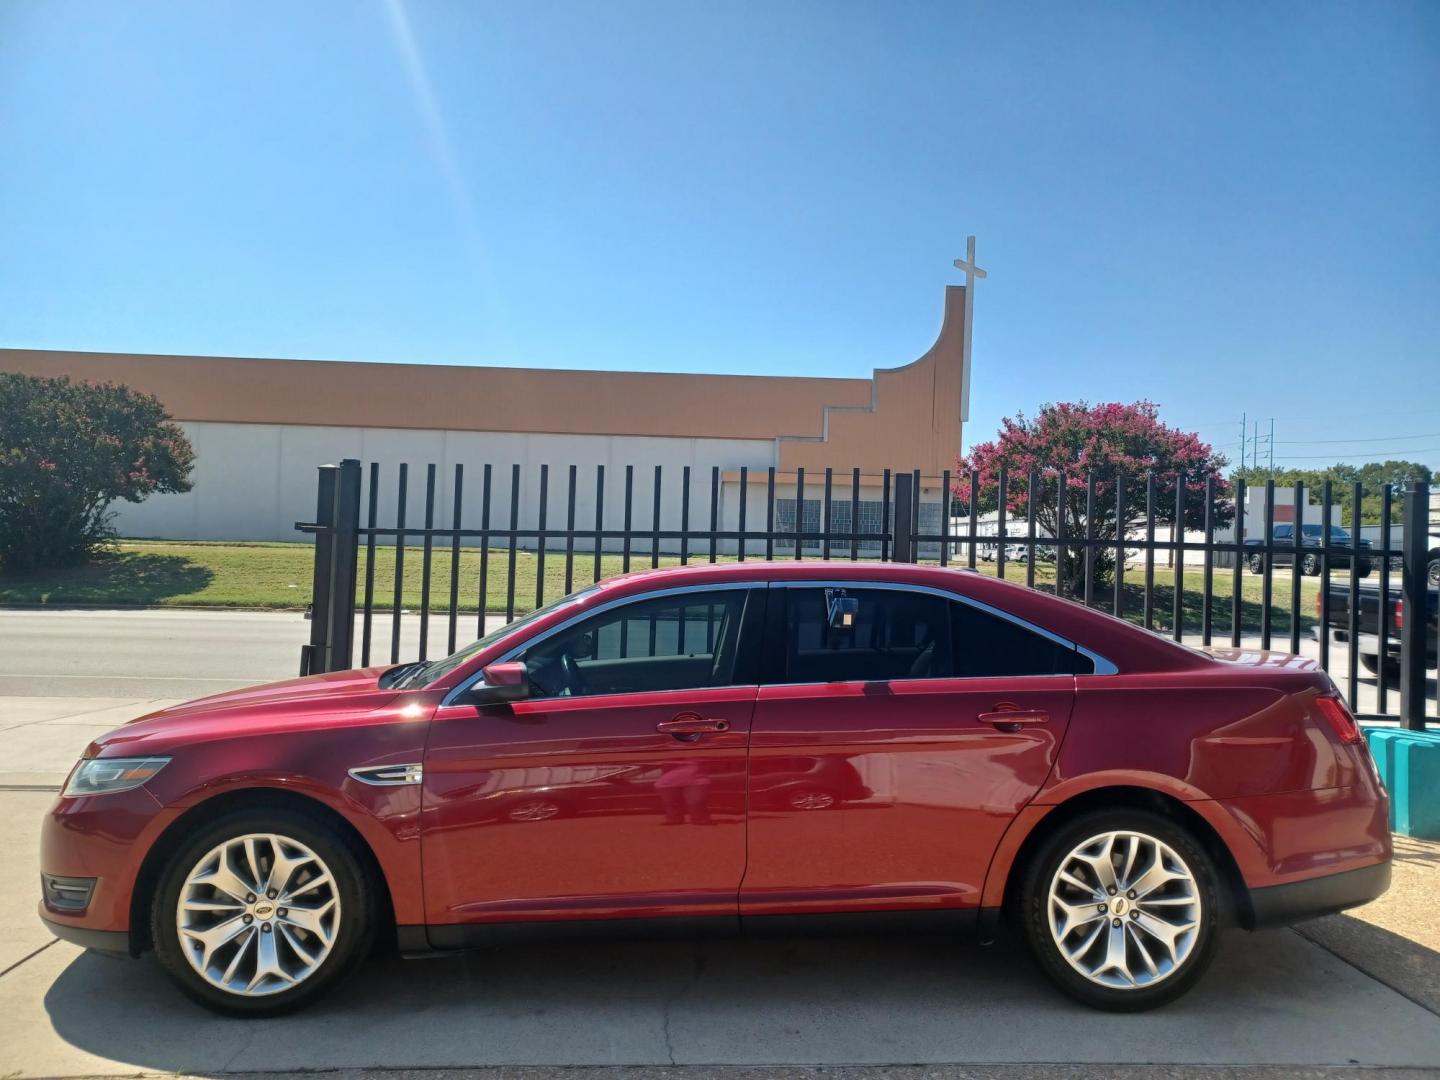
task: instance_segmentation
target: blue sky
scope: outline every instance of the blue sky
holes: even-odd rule
[[[1158,400],[1165,416],[1235,455],[1241,414],[1276,420],[1276,457],[1298,465],[1406,453],[1440,468],[1440,5],[1433,3],[980,4],[864,3],[481,3],[462,0],[260,2],[0,0],[0,346],[855,377],[917,357],[933,340],[952,263],[973,231],[990,278],[978,288],[970,442],[993,435],[1000,417],[1058,399]]]

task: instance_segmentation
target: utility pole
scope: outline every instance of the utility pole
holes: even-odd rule
[[[1241,442],[1240,446],[1241,452],[1240,470],[1243,475],[1245,469],[1246,453],[1247,420],[1248,416],[1247,412],[1242,412],[1241,435]]]
[[[1270,418],[1269,447],[1269,474],[1272,478],[1274,474],[1274,449],[1275,445],[1274,436],[1274,417]]]

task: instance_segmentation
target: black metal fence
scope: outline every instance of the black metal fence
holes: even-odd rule
[[[1329,670],[1333,640],[1347,642],[1344,672],[1331,672],[1355,711],[1423,728],[1431,696],[1426,667],[1434,666],[1435,598],[1426,588],[1427,485],[1335,492],[1327,482],[1314,506],[1302,484],[1281,491],[1290,503],[1278,505],[1273,481],[1248,511],[1246,486],[1153,475],[1134,477],[1032,473],[1021,477],[826,470],[821,474],[707,470],[624,467],[608,478],[605,465],[524,471],[517,465],[454,466],[440,495],[438,466],[423,468],[423,500],[411,488],[411,468],[348,460],[319,470],[316,522],[296,525],[316,537],[311,640],[302,653],[301,674],[350,668],[358,655],[360,666],[443,655],[486,629],[486,614],[506,620],[594,581],[633,569],[705,561],[799,558],[932,562],[983,570],[1087,604],[1189,644],[1312,654]],[[1379,544],[1359,540],[1363,501],[1379,495]],[[444,616],[444,650],[431,640],[433,617]],[[1342,502],[1348,513],[1348,535],[1331,527]],[[415,634],[402,633],[406,612],[419,615]],[[645,472],[649,490],[637,499],[636,480]]]

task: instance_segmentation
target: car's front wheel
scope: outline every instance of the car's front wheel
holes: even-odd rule
[[[1090,1006],[1117,1011],[1137,1011],[1165,1004],[1187,991],[1209,965],[1216,947],[1222,911],[1218,874],[1211,858],[1189,833],[1165,817],[1144,810],[1124,810],[1092,812],[1064,825],[1045,841],[1027,866],[1020,896],[1020,924],[1041,969],[1066,993]]]
[[[375,892],[363,854],[351,839],[331,829],[322,819],[285,808],[234,812],[211,823],[173,855],[162,874],[152,909],[152,935],[159,960],[187,994],[213,1009],[239,1015],[276,1015],[305,1005],[351,969],[368,953],[375,935]]]
[[[1265,569],[1264,557],[1257,553],[1249,555],[1247,561],[1248,568],[1252,574],[1259,575],[1263,574]]]

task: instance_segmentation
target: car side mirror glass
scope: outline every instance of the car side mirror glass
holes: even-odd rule
[[[481,670],[481,681],[471,688],[470,697],[475,704],[487,704],[520,700],[529,696],[531,688],[527,667],[523,661],[510,661],[490,665]]]

